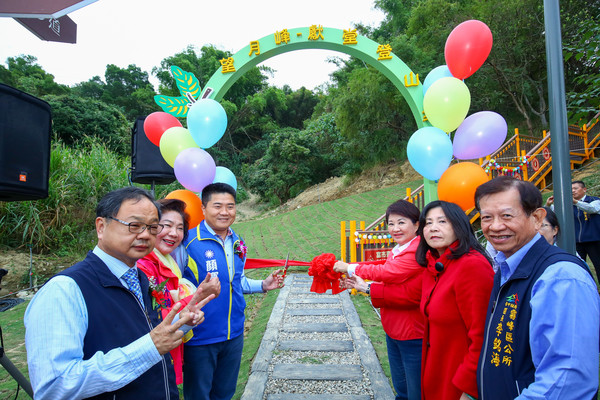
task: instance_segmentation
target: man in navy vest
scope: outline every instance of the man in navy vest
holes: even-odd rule
[[[188,264],[182,276],[196,284],[203,281],[208,273],[220,280],[222,289],[220,295],[204,308],[206,323],[194,329],[194,335],[184,346],[184,395],[186,400],[224,400],[231,399],[235,392],[243,348],[244,314],[245,305],[244,294],[265,292],[282,286],[284,280],[277,269],[264,280],[247,279],[243,271],[246,258],[246,246],[241,238],[230,227],[236,219],[236,193],[233,187],[224,183],[213,183],[205,187],[202,192],[202,207],[205,219],[195,228],[191,229],[185,243],[189,256]]]
[[[572,181],[573,208],[575,231],[576,250],[583,260],[589,257],[596,271],[596,275],[600,277],[600,198],[587,195],[587,189],[583,180]],[[553,204],[553,195],[546,200],[546,205],[549,206]]]
[[[478,186],[475,195],[476,206],[481,215],[481,227],[486,238],[498,252],[495,258],[499,266],[488,308],[483,345],[478,366],[479,400],[534,399],[589,400],[595,397],[598,386],[600,303],[596,285],[586,266],[579,258],[551,245],[537,232],[545,217],[540,191],[531,183],[502,176]]]
[[[26,330],[25,338],[30,376],[36,399],[79,399],[86,398],[109,399],[179,399],[172,363],[169,351],[182,343],[183,332],[202,322],[204,318],[201,308],[211,297],[199,302],[201,290],[197,291],[187,307],[177,315],[177,321],[172,323],[181,306],[177,304],[161,323],[159,311],[153,308],[149,290],[149,283],[144,273],[137,269],[136,262],[153,250],[156,236],[161,230],[159,209],[152,196],[144,189],[128,187],[108,193],[97,204],[95,225],[98,239],[97,245],[85,259],[50,279],[36,295],[27,308],[24,319]]]

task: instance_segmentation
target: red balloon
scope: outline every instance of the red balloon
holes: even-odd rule
[[[464,79],[470,76],[481,67],[487,58],[492,48],[493,39],[491,31],[485,23],[477,20],[468,20],[455,27],[448,37],[445,46],[445,59],[448,67],[453,76],[459,79]]]
[[[151,142],[157,146],[161,145],[160,144],[160,139],[164,132],[168,129],[174,127],[182,127],[182,125],[177,118],[165,112],[154,112],[147,116],[144,122],[144,131]]]

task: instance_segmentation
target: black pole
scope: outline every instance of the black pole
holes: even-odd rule
[[[5,355],[4,350],[0,347],[0,363],[6,370],[25,391],[33,400],[33,392],[31,384]]]
[[[570,152],[569,143],[565,91],[559,0],[544,0],[544,15],[546,39],[546,47],[548,78],[548,87],[550,111],[550,121],[552,164],[552,173],[554,189],[554,204],[561,231],[558,241],[559,246],[570,253],[575,255],[575,238],[573,204],[571,188]]]

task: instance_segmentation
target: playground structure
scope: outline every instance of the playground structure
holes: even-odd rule
[[[483,159],[478,160],[479,165],[487,172],[490,179],[502,175],[510,175],[516,178],[532,182],[542,191],[552,184],[552,156],[550,148],[551,138],[550,132],[543,131],[542,138],[520,134],[515,127],[515,134],[509,139],[495,152]],[[341,259],[350,262],[383,260],[387,258],[388,252],[396,245],[388,234],[385,219],[385,213],[367,226],[365,221],[340,221],[340,239]],[[586,124],[581,127],[573,125],[569,126],[570,165],[572,170],[582,166],[586,161],[597,157],[600,146],[600,111]],[[414,204],[421,210],[426,203],[424,184],[413,190],[407,187],[404,199]],[[480,214],[473,208],[466,212],[472,223],[476,222]]]

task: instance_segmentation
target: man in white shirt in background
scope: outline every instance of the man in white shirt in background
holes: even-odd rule
[[[573,208],[574,216],[576,251],[584,261],[589,257],[596,271],[596,275],[600,278],[600,198],[587,195],[587,189],[583,180],[572,181]],[[546,202],[547,207],[553,205],[554,196],[550,196]]]

